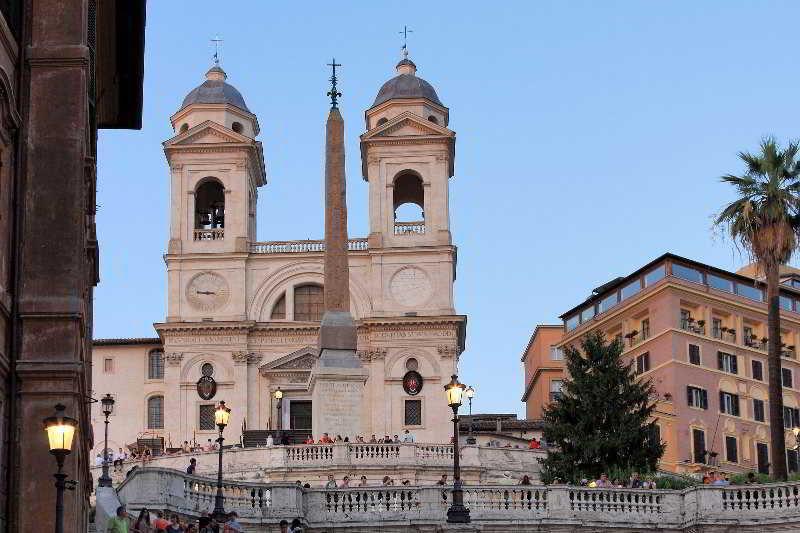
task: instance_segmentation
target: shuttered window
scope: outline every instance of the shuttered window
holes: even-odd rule
[[[755,421],[764,422],[765,420],[765,408],[763,400],[753,399],[753,417]]]
[[[163,403],[164,399],[163,396],[155,396],[148,399],[148,414],[147,412],[148,429],[163,429],[164,425],[163,414]]]
[[[705,433],[702,429],[693,428],[692,431],[693,455],[693,459],[695,463],[700,463],[702,464],[706,462]]]
[[[739,396],[731,393],[720,391],[719,395],[720,405],[720,412],[734,416],[739,416],[740,412],[739,407]]]
[[[737,441],[736,437],[730,436],[725,436],[726,461],[733,463],[738,463],[738,450]]]
[[[752,374],[752,378],[759,381],[763,381],[763,363],[759,360],[751,360]]]
[[[688,349],[689,347],[689,363],[696,365],[701,365],[700,349],[699,345],[689,344]]]
[[[687,403],[690,407],[694,407],[704,409],[708,409],[708,402],[707,391],[703,389],[696,387],[691,386],[687,386]]]
[[[734,374],[738,374],[738,365],[737,358],[735,355],[723,352],[718,352],[718,369],[726,372]]]

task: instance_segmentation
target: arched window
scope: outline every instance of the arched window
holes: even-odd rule
[[[164,403],[164,396],[154,396],[148,399],[147,408],[147,429],[163,429],[164,425],[163,411]]]
[[[273,307],[271,315],[271,319],[281,320],[286,319],[286,299],[284,294],[278,300]]]
[[[231,128],[234,132],[238,133],[242,133],[243,129],[243,125],[239,122],[233,122]]]
[[[224,228],[224,222],[225,200],[224,189],[221,183],[214,179],[209,179],[203,183],[196,189],[195,196],[195,206],[196,214],[195,229],[220,229]]]
[[[163,379],[164,366],[163,365],[163,351],[160,349],[154,349],[149,352],[148,357],[148,379]]]
[[[308,284],[295,287],[294,294],[294,320],[299,321],[320,321],[324,311],[324,305],[323,288],[318,285]]]
[[[438,124],[438,120],[436,116],[432,115],[431,115],[427,117],[429,121],[435,124]]]
[[[188,123],[183,123],[180,128],[180,133],[184,133],[184,132],[188,131],[189,127]]]
[[[393,197],[395,228],[395,234],[424,233],[424,192],[422,179],[415,173],[407,171],[400,174],[394,181]]]
[[[388,121],[389,120],[385,117],[381,117],[377,122],[376,126],[382,126],[382,125],[387,123]]]

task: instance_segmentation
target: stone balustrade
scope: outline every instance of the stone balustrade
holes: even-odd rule
[[[224,228],[216,228],[214,229],[197,229],[193,230],[193,237],[195,241],[199,241],[224,240]]]
[[[451,470],[453,462],[453,445],[414,443],[384,444],[339,443],[226,449],[223,454],[223,470],[227,479],[250,480],[263,482],[300,480],[317,486],[326,480],[329,473],[340,479],[345,475],[353,477],[367,475],[370,480],[377,480],[388,474],[398,482],[406,479],[415,484],[432,483]],[[524,474],[538,480],[539,465],[538,460],[547,454],[541,450],[463,446],[460,452],[463,479],[470,483],[498,483],[519,481]],[[206,476],[216,476],[218,458],[216,452],[197,452],[154,457],[146,464],[147,468],[154,467],[169,468],[185,471],[191,457],[197,459],[196,474]],[[134,464],[142,465],[141,461],[136,462],[128,461],[123,468],[124,472],[112,472],[112,477],[119,483]],[[100,475],[100,467],[93,467],[95,479]]]
[[[642,531],[653,528],[661,532],[730,531],[734,526],[738,533],[800,530],[800,483],[736,486],[700,486],[681,491],[629,489],[595,489],[568,486],[468,485],[464,486],[464,503],[469,508],[473,523],[484,531]],[[224,481],[225,509],[237,511],[248,531],[264,531],[283,519],[302,518],[310,529],[330,531],[370,527],[388,532],[430,530],[431,525],[444,523],[451,498],[451,487],[429,486],[357,487],[342,489],[305,489],[293,483],[259,483]],[[163,509],[194,517],[213,508],[216,485],[213,479],[187,475],[171,469],[150,467],[135,470],[118,489],[119,499],[134,511],[143,507]]]
[[[251,253],[260,254],[301,253],[320,253],[325,251],[325,244],[324,240],[299,240],[297,241],[281,241],[255,242],[251,244],[250,249]],[[368,242],[366,238],[354,238],[348,240],[348,251],[366,251],[368,248]]]
[[[413,222],[394,222],[394,235],[425,235],[425,221],[415,221]]]

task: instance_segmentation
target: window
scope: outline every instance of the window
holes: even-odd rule
[[[210,363],[203,363],[201,367],[201,375],[209,377],[213,376],[214,372],[214,366]]]
[[[672,263],[672,272],[673,276],[689,281],[698,283],[702,283],[702,274],[698,270],[681,265],[682,264]]]
[[[199,430],[215,430],[215,406],[212,404],[199,405]]]
[[[550,351],[550,356],[551,360],[558,361],[563,360],[563,350],[556,346],[552,346],[551,344]]]
[[[740,283],[736,283],[736,294],[743,296],[747,298],[759,301],[763,301],[763,294],[761,290],[757,288],[747,285]]]
[[[234,132],[242,134],[243,130],[243,125],[239,122],[233,122],[231,128]]]
[[[794,449],[786,449],[787,457],[787,466],[788,472],[793,473],[798,472],[798,450]]]
[[[690,344],[688,345],[689,359],[689,363],[696,365],[701,365],[700,347],[698,345]]]
[[[180,128],[180,133],[184,133],[184,132],[188,131],[189,127],[188,123],[183,123]]]
[[[619,300],[618,297],[618,293],[614,291],[614,293],[608,296],[601,300],[598,306],[598,312],[601,313],[611,308],[617,304]]]
[[[662,264],[662,265],[653,270],[644,276],[644,281],[645,287],[649,287],[666,276],[666,266]]]
[[[737,441],[736,437],[732,436],[725,436],[726,461],[733,463],[738,463],[738,450]]]
[[[756,445],[757,451],[757,469],[759,473],[765,474],[769,474],[769,453],[767,444],[759,441]]]
[[[793,302],[791,298],[784,296],[780,296],[779,299],[780,303],[780,307],[785,310],[792,311],[793,309]]]
[[[435,124],[438,124],[438,119],[433,115],[429,115],[428,118],[429,121]]]
[[[765,420],[765,406],[763,400],[753,399],[753,418],[755,421],[764,422]]]
[[[650,370],[650,361],[649,352],[646,352],[636,357],[636,368],[637,374],[641,374]]]
[[[738,369],[737,358],[735,355],[723,352],[718,352],[718,369],[730,373],[734,374],[738,374]]]
[[[687,386],[687,402],[688,406],[703,409],[708,409],[708,403],[707,390],[700,388],[691,386]]]
[[[784,406],[783,410],[784,418],[784,427],[787,429],[791,429],[795,427],[800,427],[800,412],[797,408],[793,408]]]
[[[713,288],[727,292],[733,293],[733,282],[727,279],[711,274],[707,274],[708,285]]]
[[[224,229],[225,194],[223,185],[215,179],[209,179],[201,184],[196,190],[194,195],[195,199],[195,229]],[[209,239],[213,240],[215,233],[209,232]],[[202,239],[207,237],[202,237],[205,233],[201,233]]]
[[[630,283],[621,289],[621,300],[628,298],[638,293],[641,289],[641,283],[639,279],[637,279]]]
[[[417,426],[422,425],[422,421],[421,400],[405,400],[404,426]]]
[[[580,316],[581,320],[581,324],[582,323],[586,322],[592,319],[595,315],[595,309],[592,305],[582,311]]]
[[[783,387],[793,388],[793,381],[792,370],[787,368],[781,368],[782,383]]]
[[[286,319],[286,299],[284,293],[278,300],[274,305],[271,314],[271,319],[278,320],[282,320]]]
[[[714,317],[712,320],[712,325],[711,332],[713,337],[720,339],[722,338],[722,319]]]
[[[694,463],[699,463],[704,464],[706,461],[705,432],[701,429],[693,428],[692,431],[693,457]]]
[[[751,360],[752,372],[752,378],[759,381],[763,381],[763,363],[759,360]]]
[[[424,233],[424,230],[417,231],[412,225],[406,226],[397,226],[398,222],[415,222],[419,224],[424,221],[425,203],[424,185],[421,176],[410,170],[400,172],[393,180],[393,201],[395,228],[395,234],[403,234]]]
[[[407,360],[405,366],[406,370],[409,371],[417,371],[419,368],[419,364],[417,359],[412,357],[408,359]]]
[[[380,126],[387,123],[388,121],[389,120],[385,117],[383,117],[378,120],[376,125],[379,126]]]
[[[104,364],[103,368],[105,373],[112,373],[113,371],[113,358],[105,358],[104,360]]]
[[[720,412],[734,416],[740,416],[739,403],[739,396],[731,393],[720,391],[719,395],[720,401]]]
[[[164,379],[163,351],[159,349],[154,349],[149,352],[148,357],[148,379]]]
[[[648,318],[641,321],[641,339],[644,340],[650,337],[650,323],[649,318]]]
[[[295,288],[294,295],[294,320],[299,321],[320,321],[324,311],[324,307],[323,288],[318,285],[302,285]]]
[[[148,399],[147,420],[147,429],[163,429],[164,426],[163,421],[163,403],[164,399],[163,396],[155,396]]]
[[[561,397],[563,381],[561,380],[550,380],[550,402],[554,401]]]
[[[680,312],[680,327],[683,329],[688,329],[689,320],[691,319],[691,314],[689,310],[685,309],[681,309]]]
[[[578,315],[574,315],[566,320],[565,323],[566,330],[569,331],[575,329],[579,324],[579,317]]]

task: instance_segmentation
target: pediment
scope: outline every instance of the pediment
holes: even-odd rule
[[[302,371],[311,371],[318,357],[318,349],[312,346],[308,346],[296,351],[276,359],[261,366],[259,370],[263,373],[271,372]]]
[[[202,144],[241,143],[251,144],[254,141],[248,137],[237,133],[217,123],[210,121],[206,121],[170,139],[164,143],[165,147],[176,146],[182,146]]]
[[[454,136],[454,132],[446,128],[426,120],[410,112],[404,112],[383,125],[368,132],[362,136],[362,141],[367,141],[380,138],[403,137],[423,136],[427,137],[434,136],[439,136],[450,137]]]

